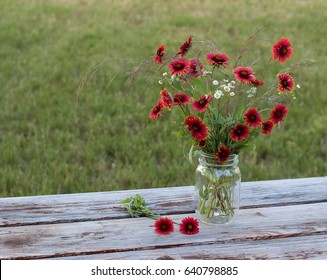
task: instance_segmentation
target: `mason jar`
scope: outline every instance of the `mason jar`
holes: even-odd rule
[[[233,153],[225,163],[219,163],[213,155],[201,152],[198,161],[199,162],[196,170],[195,191],[195,209],[197,218],[205,223],[218,224],[227,224],[232,222],[239,209],[240,197],[241,172],[238,166],[238,155]]]

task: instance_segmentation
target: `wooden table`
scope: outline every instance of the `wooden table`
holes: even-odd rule
[[[192,195],[193,187],[179,187],[108,192],[9,198],[0,198],[0,259],[39,259],[43,258],[60,259],[260,259],[327,259],[327,177],[251,182],[243,182],[241,188],[241,209],[235,221],[231,225],[213,226],[200,223],[200,233],[196,235],[183,235],[177,229],[169,236],[156,235],[153,230],[153,220],[146,218],[130,218],[119,206],[121,200],[137,193],[144,197],[150,209],[164,216],[168,216],[178,223],[185,217],[195,215]]]

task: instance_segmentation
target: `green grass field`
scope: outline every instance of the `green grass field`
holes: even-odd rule
[[[281,130],[266,137],[260,137],[255,152],[240,155],[243,181],[320,176],[327,175],[327,118],[326,69],[327,2],[323,0],[298,0],[269,1],[249,0],[223,1],[124,0],[120,1],[84,0],[0,0],[0,196],[14,196],[176,186],[193,184],[195,165],[191,165],[183,156],[183,144],[177,142],[169,115],[152,122],[147,113],[157,101],[160,87],[157,83],[146,88],[145,79],[141,77],[131,88],[127,81],[131,69],[145,58],[154,55],[158,45],[164,43],[172,49],[177,49],[191,33],[196,41],[210,39],[235,58],[243,42],[256,30],[263,26],[267,27],[257,44],[258,50],[270,56],[270,46],[282,36],[287,36],[293,43],[295,53],[291,61],[307,58],[318,60],[315,64],[301,69],[294,77],[302,86],[296,100],[291,105],[287,120]],[[77,104],[77,90],[84,75],[90,73],[82,89]],[[91,72],[99,64],[96,73]]]

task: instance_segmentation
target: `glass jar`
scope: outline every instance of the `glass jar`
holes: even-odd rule
[[[239,209],[241,174],[238,165],[238,155],[236,154],[231,155],[227,161],[223,163],[219,163],[213,155],[200,152],[199,163],[196,170],[195,195],[195,207],[197,218],[203,222],[215,224],[227,224],[232,222]]]

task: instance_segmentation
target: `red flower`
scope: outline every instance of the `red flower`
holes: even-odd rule
[[[253,69],[249,67],[244,67],[240,66],[233,70],[233,73],[238,81],[246,83],[252,83],[253,80],[255,80]]]
[[[160,91],[160,92],[162,103],[163,106],[168,108],[170,110],[172,106],[172,100],[169,94],[168,93],[167,89],[164,89]]]
[[[226,146],[220,146],[218,149],[218,150],[215,155],[215,158],[219,161],[217,162],[223,163],[227,161],[230,156],[231,153],[229,148]]]
[[[260,87],[264,86],[264,81],[260,80],[256,78],[254,78],[251,82],[251,84],[255,87]]]
[[[235,127],[231,127],[230,129],[231,131],[230,136],[232,140],[236,141],[240,141],[246,139],[249,135],[249,128],[245,125],[241,124],[237,124]]]
[[[154,59],[154,63],[162,64],[162,58],[165,52],[165,45],[162,45],[158,48],[157,53],[157,54]]]
[[[279,122],[283,121],[286,116],[288,112],[288,107],[281,103],[279,104],[277,104],[271,112],[270,116],[270,120],[275,124],[279,123]]]
[[[174,60],[172,60],[169,65],[170,71],[171,74],[175,75],[179,75],[188,72],[190,68],[190,61],[186,59],[182,58]]]
[[[190,66],[189,73],[192,77],[196,77],[196,78],[201,76],[203,72],[203,65],[200,60],[196,58],[197,59],[192,59],[190,63]]]
[[[199,100],[194,100],[192,104],[192,109],[193,109],[199,112],[204,112],[209,105],[209,103],[211,100],[213,96],[211,95],[205,96],[207,95],[202,94]]]
[[[163,105],[161,100],[159,100],[157,104],[157,105],[154,106],[150,112],[150,114],[149,115],[152,120],[154,120],[161,114],[163,109]]]
[[[272,56],[274,60],[278,59],[280,63],[284,63],[286,59],[288,59],[292,57],[293,52],[293,48],[291,48],[291,42],[286,37],[282,37],[277,43],[272,46]]]
[[[229,58],[226,54],[218,52],[219,53],[210,53],[206,55],[206,58],[209,63],[217,67],[223,66],[224,67],[231,65],[228,62]]]
[[[294,87],[294,81],[291,75],[289,74],[285,74],[281,73],[276,76],[279,78],[278,90],[283,93],[285,90],[289,93],[291,93],[293,91]]]
[[[184,105],[189,103],[190,101],[190,97],[184,93],[177,93],[173,95],[174,99],[174,100],[173,104],[176,105]]]
[[[183,234],[191,235],[200,233],[199,232],[199,224],[198,220],[192,217],[185,217],[182,221],[180,225],[179,224],[180,232]]]
[[[271,120],[269,120],[265,122],[262,122],[262,134],[267,135],[272,131],[274,124]]]
[[[162,217],[155,221],[155,225],[154,223],[155,228],[155,232],[158,234],[163,234],[167,235],[173,232],[174,231],[174,227],[173,222],[170,218],[166,217]]]
[[[175,55],[181,55],[183,57],[189,50],[192,46],[192,37],[194,36],[189,36],[189,37],[183,44],[180,48],[180,51]]]
[[[244,115],[245,122],[246,122],[248,126],[252,126],[256,128],[261,125],[262,119],[259,113],[259,112],[256,108],[249,108]]]
[[[200,140],[202,141],[198,141],[198,146],[200,147],[204,147],[206,145],[206,141],[204,140]]]
[[[191,135],[199,141],[205,140],[207,138],[208,134],[208,129],[206,125],[201,121],[201,119],[196,117],[192,115],[190,115],[185,119],[184,123],[188,126],[188,130],[193,134]]]

